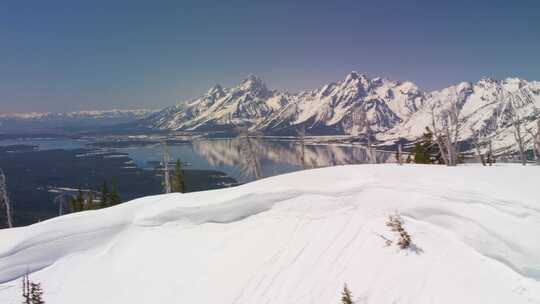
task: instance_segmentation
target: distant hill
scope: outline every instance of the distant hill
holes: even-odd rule
[[[155,110],[138,109],[140,110],[118,110],[96,111],[84,111],[61,113],[54,113],[50,112],[44,113],[0,113],[0,133],[45,133],[49,132],[56,133],[68,131],[87,131],[107,127],[119,126],[135,122],[140,120],[157,111]]]

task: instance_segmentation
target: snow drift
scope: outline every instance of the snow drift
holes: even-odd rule
[[[491,167],[467,166],[452,168],[437,166],[356,165],[310,170],[269,178],[234,188],[185,194],[172,194],[142,198],[111,208],[68,215],[26,227],[0,231],[0,303],[20,303],[20,277],[29,271],[31,279],[43,283],[46,303],[326,303],[337,303],[345,282],[352,291],[357,303],[540,303],[540,192],[538,167],[498,166]],[[384,238],[396,239],[385,223],[388,215],[400,213],[415,245],[405,250],[385,245]]]

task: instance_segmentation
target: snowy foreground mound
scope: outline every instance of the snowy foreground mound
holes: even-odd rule
[[[23,228],[0,230],[0,304],[20,303],[20,278],[28,269],[32,280],[44,284],[46,304],[103,303],[250,303],[338,303],[343,284],[347,283],[358,303],[540,303],[540,167],[498,166],[493,167],[465,166],[453,168],[432,166],[358,165],[304,171],[270,178],[234,188],[186,194],[163,195],[143,198],[108,209],[65,216]],[[400,213],[415,245],[403,251],[394,245],[386,246],[383,238],[396,239],[395,233],[385,225],[388,215]]]

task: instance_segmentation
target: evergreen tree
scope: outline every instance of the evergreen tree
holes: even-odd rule
[[[352,294],[350,290],[348,288],[346,284],[345,284],[342,292],[341,303],[344,304],[354,304],[353,300],[352,299]]]
[[[113,178],[111,191],[109,195],[109,199],[108,201],[109,205],[113,206],[121,203],[121,199],[118,193],[118,191],[117,182],[115,178]]]
[[[89,210],[91,210],[95,208],[94,203],[94,198],[92,190],[91,192],[90,190],[87,197],[86,208],[84,209]]]
[[[45,303],[43,299],[43,292],[41,286],[41,284],[39,283],[30,282],[30,291],[31,303],[34,304],[43,304]]]
[[[440,148],[436,142],[433,138],[434,134],[433,133],[429,127],[426,127],[426,131],[423,135],[423,141],[424,149],[429,157],[431,163],[437,163],[442,164],[444,163],[442,159]]]
[[[40,283],[35,283],[29,280],[29,275],[27,274],[23,276],[22,287],[23,295],[23,304],[44,304],[45,302],[43,299],[43,291]]]
[[[177,158],[173,179],[173,184],[172,182],[173,188],[173,192],[177,192],[184,193],[185,191],[185,182],[182,168],[181,167],[181,161]]]
[[[442,163],[441,154],[439,147],[433,140],[433,132],[428,128],[426,128],[426,131],[415,145],[413,149],[414,161],[415,163],[426,164],[438,163]]]
[[[420,143],[416,143],[413,149],[414,158],[414,162],[418,164],[430,164],[431,162],[430,158],[425,148],[424,144]]]
[[[101,190],[101,197],[100,208],[104,208],[108,206],[109,202],[109,192],[108,187],[106,181],[104,181]]]
[[[70,212],[73,213],[78,211],[77,208],[77,201],[75,197],[70,197],[69,201],[68,201]]]
[[[84,196],[82,191],[79,187],[77,195],[75,201],[76,199],[76,211],[80,211],[84,210]]]

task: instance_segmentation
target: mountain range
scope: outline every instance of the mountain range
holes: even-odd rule
[[[493,139],[494,145],[502,148],[513,144],[512,116],[518,116],[524,121],[524,129],[534,129],[540,103],[540,82],[513,78],[499,80],[484,78],[475,83],[465,82],[436,91],[426,92],[410,81],[395,81],[379,77],[371,78],[353,71],[341,81],[325,85],[315,90],[292,93],[269,89],[260,78],[251,75],[233,88],[224,88],[219,85],[214,86],[203,96],[166,108],[143,119],[141,123],[152,128],[179,131],[223,131],[240,129],[272,135],[295,135],[301,130],[309,135],[340,135],[355,134],[353,119],[355,110],[361,107],[365,110],[370,128],[379,141],[388,142],[401,138],[412,140],[421,136],[432,123],[432,112],[439,113],[454,101],[460,107],[461,140],[471,139],[473,131],[483,137]]]
[[[38,132],[55,133],[64,130],[83,130],[88,131],[89,129],[102,128],[109,128],[123,124],[132,123],[138,121],[151,114],[156,112],[156,110],[148,110],[144,109],[132,110],[125,110],[113,109],[115,110],[64,112],[66,113],[50,112],[12,113],[0,113],[0,133],[31,133]]]
[[[378,132],[387,131],[418,110],[425,100],[423,92],[411,82],[397,82],[379,78],[372,79],[354,72],[348,75],[344,81],[326,85],[318,89],[294,94],[269,89],[259,77],[250,76],[239,84],[229,89],[216,85],[201,97],[165,109],[150,116],[147,120],[151,126],[160,129],[194,131],[219,130],[228,130],[241,127],[272,134],[295,134],[298,127],[305,127],[307,133],[315,135],[330,134],[347,134],[349,130],[347,124],[355,107],[365,103],[373,129]]]
[[[160,110],[130,110],[88,111],[65,113],[0,114],[0,131],[62,128],[82,130],[91,126],[114,130],[114,126],[135,126],[141,130],[152,130],[202,132],[224,131],[229,132],[248,131],[259,134],[274,135],[356,135],[359,140],[365,139],[365,129],[359,130],[354,117],[360,108],[365,114],[373,136],[380,142],[389,144],[401,139],[412,141],[420,137],[432,124],[434,115],[446,109],[450,104],[455,103],[460,110],[460,140],[469,141],[475,132],[481,139],[489,139],[495,149],[515,149],[514,129],[511,122],[517,118],[522,119],[526,145],[531,146],[531,137],[527,130],[534,131],[537,127],[535,121],[540,114],[540,82],[513,78],[499,80],[484,78],[476,82],[464,82],[439,90],[429,92],[408,81],[395,81],[379,77],[372,78],[352,71],[343,80],[325,85],[317,89],[293,93],[271,89],[258,77],[250,76],[231,88],[215,85],[201,96]]]

